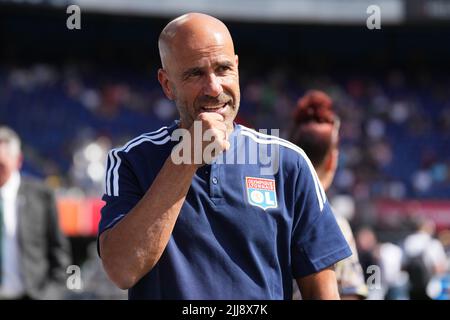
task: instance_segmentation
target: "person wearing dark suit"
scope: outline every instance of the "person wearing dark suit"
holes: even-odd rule
[[[19,171],[22,163],[22,155],[20,149],[20,140],[17,134],[8,127],[0,126],[0,299],[63,299],[65,294],[66,270],[71,263],[70,244],[59,229],[57,209],[53,192],[40,181],[21,175]]]

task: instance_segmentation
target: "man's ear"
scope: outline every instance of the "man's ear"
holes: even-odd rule
[[[235,62],[237,68],[239,63],[239,58],[237,54],[235,56]]]
[[[169,83],[169,79],[167,75],[167,73],[164,69],[160,68],[159,70],[158,68],[158,80],[162,87],[163,91],[168,99],[172,100],[174,99],[174,95]]]

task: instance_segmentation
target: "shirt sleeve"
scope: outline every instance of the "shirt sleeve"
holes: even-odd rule
[[[111,228],[124,218],[129,211],[139,202],[143,195],[141,188],[135,173],[131,165],[127,159],[126,154],[120,151],[112,150],[108,156],[105,184],[105,192],[102,198],[105,204],[101,210],[101,217],[98,230],[98,237],[106,230]]]
[[[305,155],[304,158],[299,158],[299,172],[296,184],[296,199],[292,237],[291,255],[292,257],[292,271],[295,278],[303,277],[320,271],[351,255],[351,251],[337,223],[331,208],[314,169]]]

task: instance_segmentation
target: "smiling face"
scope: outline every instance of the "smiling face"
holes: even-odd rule
[[[169,23],[161,34],[159,45],[163,68],[158,71],[158,78],[166,95],[169,99],[174,100],[180,114],[181,127],[189,128],[197,116],[203,112],[216,112],[222,115],[229,130],[233,129],[233,122],[239,109],[240,97],[238,67],[238,58],[235,54],[232,39],[225,25],[215,18],[201,14],[187,14]]]

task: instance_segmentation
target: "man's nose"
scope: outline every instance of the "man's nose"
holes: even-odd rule
[[[221,83],[220,78],[218,77],[213,73],[211,73],[207,78],[205,82],[204,90],[204,94],[208,96],[215,97],[219,96],[223,91],[223,89]]]

